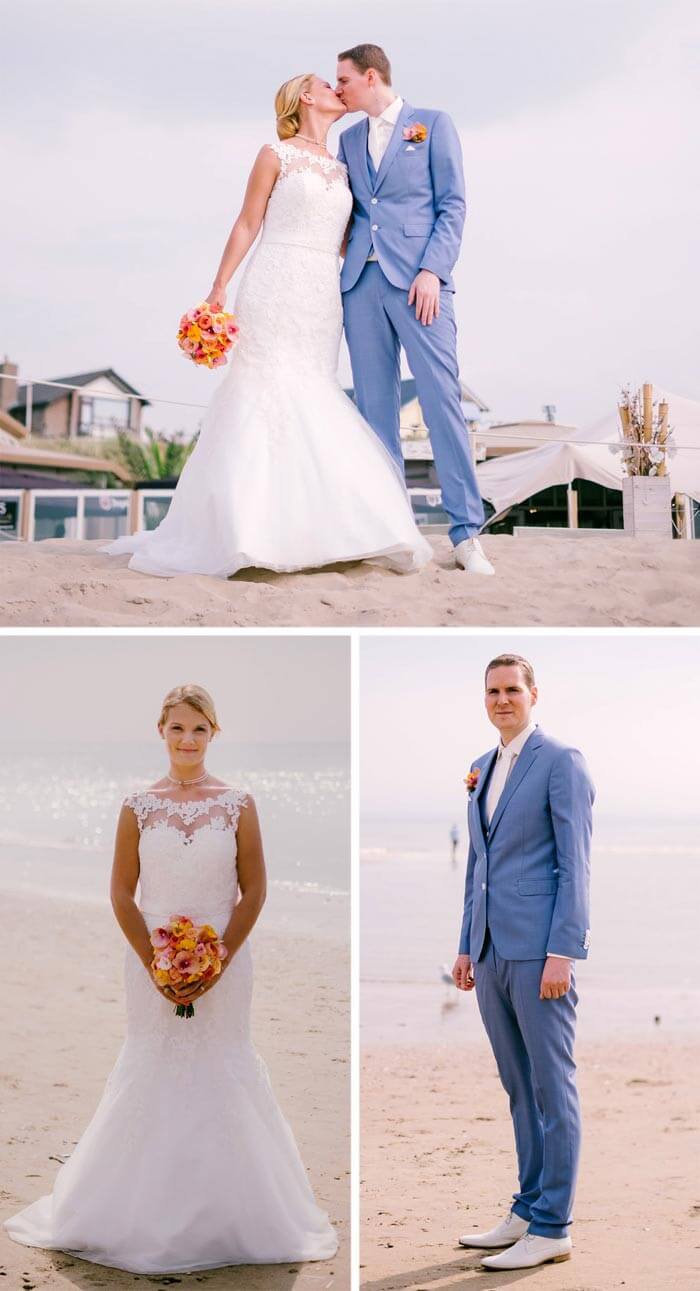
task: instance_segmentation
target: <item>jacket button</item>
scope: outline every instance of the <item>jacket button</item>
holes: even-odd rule
[[[486,889],[486,883],[484,882],[482,882],[481,887],[484,892]]]
[[[377,231],[378,229],[378,225],[374,224],[370,227],[372,227],[372,231]]]
[[[371,203],[372,205],[376,205],[378,203],[378,199],[375,198],[377,197],[373,197],[372,199],[371,197]]]

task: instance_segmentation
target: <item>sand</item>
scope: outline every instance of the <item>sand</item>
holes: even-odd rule
[[[584,1121],[584,1142],[573,1230],[574,1253],[570,1262],[499,1274],[479,1269],[480,1254],[458,1247],[456,1237],[488,1228],[507,1212],[515,1185],[513,1140],[507,1102],[487,1047],[376,1047],[365,1052],[362,1081],[362,1286],[368,1291],[430,1291],[434,1288],[505,1287],[521,1283],[532,1291],[610,1291],[621,1286],[631,1291],[685,1291],[700,1286],[700,1093],[697,1082],[700,1044],[665,1041],[657,1034],[647,1043],[588,1042],[577,1050]]]
[[[122,989],[123,938],[107,909],[3,893],[4,925],[14,944],[6,960],[0,1081],[3,1108],[1,1216],[2,1220],[50,1189],[58,1167],[54,1155],[68,1154],[94,1110],[123,1038],[124,1012]],[[319,939],[290,940],[264,931],[264,926],[253,935],[256,976],[253,1023],[256,1044],[268,1064],[277,1097],[294,1130],[317,1197],[338,1229],[341,1245],[335,1260],[313,1264],[231,1268],[179,1275],[135,1275],[84,1262],[64,1254],[19,1246],[0,1229],[0,1286],[8,1291],[102,1287],[122,1291],[136,1287],[250,1291],[349,1289],[349,1087],[348,956],[334,941]],[[86,983],[82,961],[69,959],[60,976],[54,971],[58,947],[65,944],[70,920],[89,959],[103,957],[94,985]]]
[[[369,564],[335,566],[319,571],[284,575],[248,570],[227,581],[197,575],[162,579],[127,570],[128,557],[111,557],[98,552],[99,543],[63,539],[31,543],[0,543],[0,626],[225,626],[385,627],[408,626],[579,626],[691,626],[700,625],[700,543],[591,534],[575,537],[538,533],[521,537],[499,536],[485,537],[483,546],[498,570],[495,578],[468,576],[456,568],[448,537],[432,538],[435,560],[418,574],[402,576]]]

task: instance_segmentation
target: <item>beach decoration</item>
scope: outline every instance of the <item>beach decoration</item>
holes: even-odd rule
[[[154,979],[159,985],[176,987],[208,981],[220,974],[222,960],[229,954],[212,925],[195,925],[188,916],[179,915],[171,917],[167,926],[158,927],[150,934],[150,941],[154,951],[151,968]],[[191,1018],[195,1012],[193,1004],[177,1004],[174,1011],[178,1017]]]
[[[184,355],[198,365],[212,368],[221,366],[225,364],[228,353],[236,341],[239,331],[233,315],[224,311],[216,311],[206,301],[187,311],[181,318],[177,338],[179,346]]]
[[[624,529],[632,535],[645,534],[671,536],[671,488],[668,473],[668,458],[675,451],[672,441],[673,432],[668,420],[668,402],[654,402],[652,384],[643,384],[641,392],[631,393],[628,387],[623,389],[621,401],[618,406],[622,436],[620,444],[613,446],[613,451],[621,453],[625,473],[622,484]]]

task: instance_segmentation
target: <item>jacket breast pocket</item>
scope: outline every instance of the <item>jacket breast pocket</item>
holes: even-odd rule
[[[429,223],[411,223],[403,225],[403,229],[404,235],[408,237],[429,237],[433,230],[433,225]]]
[[[557,883],[555,879],[543,879],[539,880],[519,880],[517,884],[517,889],[519,894],[524,896],[535,895],[551,895],[556,893],[557,889]]]

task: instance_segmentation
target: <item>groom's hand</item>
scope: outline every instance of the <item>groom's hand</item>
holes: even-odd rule
[[[416,303],[416,319],[424,325],[431,325],[434,318],[439,317],[440,293],[440,278],[429,270],[420,270],[409,289],[408,302],[409,307]]]
[[[452,974],[455,985],[461,990],[468,991],[473,989],[475,984],[473,973],[472,963],[469,955],[465,954],[459,954],[453,967]]]
[[[571,961],[560,957],[548,956],[545,963],[540,985],[540,999],[557,999],[566,994],[570,988],[571,982]]]

